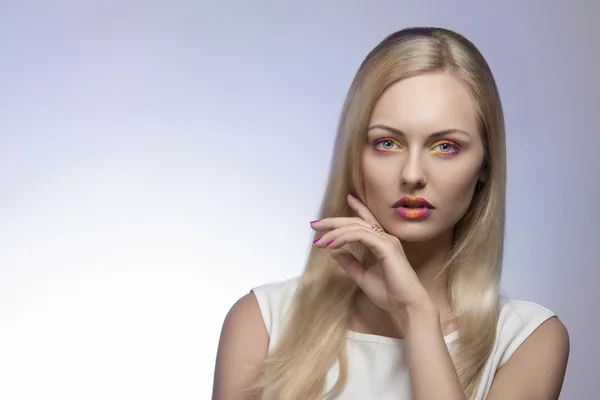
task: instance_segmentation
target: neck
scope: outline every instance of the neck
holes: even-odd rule
[[[447,287],[448,289],[447,271],[441,272],[450,254],[452,247],[452,231],[450,234],[446,234],[425,242],[402,242],[403,249],[409,263],[415,271],[421,283],[425,288],[434,302],[435,302],[442,313],[448,304]]]
[[[440,273],[450,253],[452,246],[452,231],[450,233],[425,242],[401,242],[408,261],[417,274],[421,283],[427,291],[431,299],[436,305],[440,313],[441,320],[445,321],[449,316],[451,309],[449,302],[447,272]],[[398,332],[388,315],[369,300],[364,293],[360,292],[356,301],[356,322],[354,329],[368,333],[373,333],[393,337],[403,337],[402,332]],[[451,321],[442,325],[445,333],[452,332],[455,328]],[[379,268],[377,263],[370,268]]]

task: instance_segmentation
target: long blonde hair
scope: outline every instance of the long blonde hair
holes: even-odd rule
[[[351,191],[364,198],[361,159],[369,119],[375,103],[387,87],[400,80],[431,71],[451,73],[460,78],[467,84],[475,101],[485,152],[483,168],[484,178],[477,186],[469,210],[455,227],[454,245],[446,266],[449,278],[448,290],[454,319],[458,322],[459,340],[450,348],[451,356],[468,399],[475,396],[484,366],[495,340],[500,300],[499,289],[503,248],[506,168],[503,113],[496,85],[488,64],[474,45],[464,37],[452,31],[439,28],[408,28],[389,35],[369,53],[361,65],[347,95],[340,120],[328,184],[321,206],[320,218],[355,215],[347,204],[346,196]],[[278,341],[266,359],[259,364],[261,377],[256,386],[265,398],[293,400],[322,399],[340,392],[347,379],[348,365],[346,350],[346,334],[349,328],[357,287],[325,251],[312,249],[289,311],[287,323]],[[328,393],[324,393],[327,373],[337,360],[339,368],[338,381]],[[363,262],[368,254],[364,247],[355,246],[349,249]]]

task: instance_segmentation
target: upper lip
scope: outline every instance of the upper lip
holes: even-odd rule
[[[406,196],[408,197],[403,197],[393,204],[392,208],[395,208],[407,205],[417,205],[432,209],[436,208],[432,205],[425,199],[421,197],[410,197]]]

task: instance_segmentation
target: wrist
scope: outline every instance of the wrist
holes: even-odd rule
[[[397,317],[406,334],[411,330],[415,330],[428,329],[437,327],[441,328],[439,311],[436,305],[429,299],[425,299],[421,301],[412,303],[403,308],[400,312],[397,313]]]

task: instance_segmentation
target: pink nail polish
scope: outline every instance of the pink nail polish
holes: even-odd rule
[[[317,239],[312,242],[314,243],[318,242],[318,241],[322,238],[317,238]]]
[[[311,224],[315,223],[321,220],[313,220],[315,221],[310,221],[310,225]]]
[[[327,244],[326,242],[326,246],[328,246],[332,243],[333,243],[334,240],[329,241]]]

